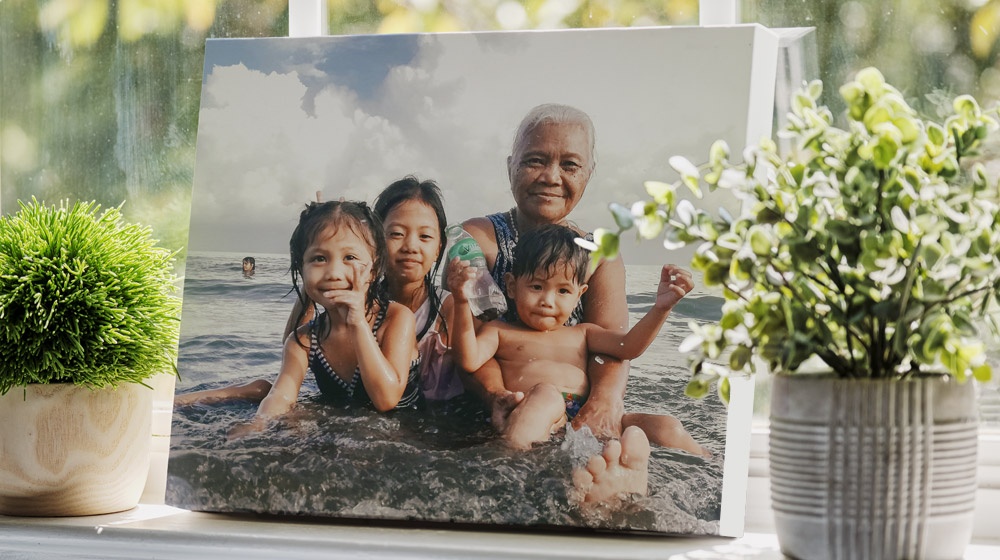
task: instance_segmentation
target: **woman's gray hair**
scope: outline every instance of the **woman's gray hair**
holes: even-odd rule
[[[581,126],[585,131],[588,137],[590,151],[589,156],[590,167],[589,171],[593,171],[596,165],[595,142],[595,129],[592,121],[588,114],[581,110],[571,106],[552,103],[536,106],[523,118],[515,133],[511,153],[515,158],[525,143],[529,134],[538,126],[544,124],[573,124]],[[511,165],[517,163],[511,160]]]

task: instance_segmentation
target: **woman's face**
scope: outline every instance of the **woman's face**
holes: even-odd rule
[[[435,212],[430,206],[419,200],[410,199],[403,202],[391,209],[383,222],[388,251],[387,269],[386,274],[394,280],[390,285],[403,285],[422,281],[435,264],[440,250],[440,226]]]
[[[531,130],[522,144],[518,153],[512,154],[508,163],[509,177],[513,194],[517,208],[525,217],[538,224],[561,223],[570,213],[580,200],[590,178],[593,167],[590,156],[590,143],[585,127],[572,123],[543,123]]]

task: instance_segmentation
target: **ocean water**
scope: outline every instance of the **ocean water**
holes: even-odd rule
[[[682,394],[689,375],[685,359],[675,350],[687,332],[687,321],[717,319],[722,299],[693,292],[677,306],[655,342],[632,366],[626,397],[626,410],[672,414],[681,420],[691,435],[715,455],[707,460],[669,449],[654,448],[650,463],[649,494],[613,508],[580,508],[570,497],[572,468],[580,464],[587,439],[571,434],[572,445],[562,446],[562,435],[527,452],[513,452],[499,443],[485,416],[471,400],[382,414],[364,410],[338,408],[320,401],[314,381],[308,375],[295,410],[266,432],[234,441],[225,436],[232,425],[252,418],[257,405],[239,402],[176,408],[172,429],[167,495],[168,504],[195,510],[525,526],[593,528],[691,534],[716,534],[720,513],[726,410],[715,395],[696,402]],[[281,334],[292,305],[287,255],[256,255],[257,271],[250,279],[243,276],[240,265],[243,254],[192,254],[187,258],[177,393],[276,377],[281,359]],[[652,267],[627,267],[628,303],[633,324],[653,304],[659,269]]]

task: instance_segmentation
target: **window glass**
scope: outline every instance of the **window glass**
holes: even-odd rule
[[[150,224],[163,245],[183,250],[188,222],[205,38],[287,36],[287,0],[216,0],[147,2],[140,0],[24,0],[0,2],[0,187],[0,212],[16,211],[16,199],[93,199],[108,207],[127,201],[123,211],[128,219]],[[985,105],[1000,98],[1000,72],[996,69],[1000,3],[984,0],[807,0],[738,0],[742,20],[774,27],[814,26],[819,75],[828,84],[839,84],[860,67],[875,65],[922,111],[932,113],[956,93],[974,93]],[[698,24],[698,0],[328,0],[329,34]],[[995,384],[983,388],[984,416],[1000,427],[1000,392]],[[823,100],[837,111],[836,87],[828,87]],[[757,393],[760,404],[767,401],[766,387]]]
[[[985,106],[1000,96],[1000,73],[996,70],[997,37],[1000,32],[1000,5],[984,0],[895,0],[887,2],[883,0],[739,0],[742,19],[746,22],[757,22],[769,27],[815,27],[821,76],[825,83],[839,86],[858,70],[867,66],[877,66],[890,82],[901,90],[918,110],[934,115],[943,101],[961,93],[973,93]],[[825,101],[832,106],[838,104],[835,87],[829,87],[825,93]]]
[[[18,2],[0,2],[0,149],[0,212],[15,212],[17,199],[94,199],[106,207],[127,202],[123,210],[128,219],[150,224],[163,245],[181,249],[185,241],[193,171],[205,38],[287,36],[288,0],[216,0],[147,2],[140,0],[27,0]],[[540,1],[480,0],[459,3],[433,0],[328,0],[329,34],[616,26],[697,23],[698,0],[551,0]]]
[[[283,1],[236,1],[160,2],[89,0],[50,0],[44,1],[0,2],[0,146],[0,209],[6,213],[16,211],[16,200],[36,197],[51,203],[61,199],[95,200],[107,207],[126,203],[123,210],[128,220],[150,224],[163,245],[179,250],[185,243],[194,160],[204,44],[206,37],[251,37],[287,34],[287,3]]]
[[[819,63],[818,76],[826,84],[822,99],[837,116],[845,109],[836,89],[858,70],[874,65],[900,90],[915,109],[937,119],[957,94],[972,93],[983,106],[993,106],[1000,97],[1000,71],[998,67],[998,39],[1000,35],[1000,3],[986,0],[849,0],[740,0],[740,15],[744,22],[756,22],[772,28],[815,27],[815,47]],[[981,386],[981,415],[985,426],[1000,427],[1000,350],[994,353],[994,381]],[[767,382],[763,379],[763,388],[757,395],[759,415],[763,415],[767,400]],[[985,157],[996,161],[1000,147],[995,143],[983,149]]]

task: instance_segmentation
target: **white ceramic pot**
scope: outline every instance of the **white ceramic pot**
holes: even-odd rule
[[[897,381],[845,379],[808,375],[775,376],[771,400],[770,437],[770,474],[776,531],[782,552],[795,558],[813,560],[840,559],[960,559],[971,538],[976,485],[978,417],[973,383],[960,384],[944,375]]]
[[[14,388],[0,398],[0,514],[22,516],[70,516],[104,514],[130,509],[137,505],[148,475],[153,391],[139,384],[126,384],[116,389],[90,389],[69,384],[51,384]]]

